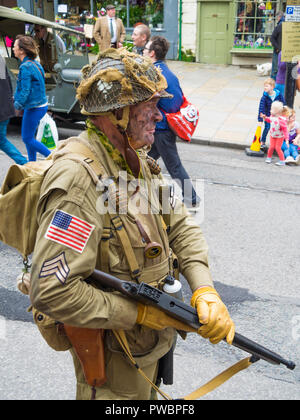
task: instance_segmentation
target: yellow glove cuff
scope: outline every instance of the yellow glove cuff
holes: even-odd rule
[[[138,303],[137,307],[138,311],[136,322],[138,324],[143,324],[146,314],[147,310],[145,305],[141,303]]]
[[[191,306],[195,308],[196,306],[196,302],[199,296],[209,293],[209,294],[213,294],[219,297],[220,299],[220,297],[216,290],[212,287],[206,286],[208,287],[202,287],[196,290],[193,294],[191,300]]]

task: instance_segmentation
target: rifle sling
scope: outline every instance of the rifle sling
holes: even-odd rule
[[[248,358],[243,359],[236,363],[196,390],[186,396],[178,399],[189,400],[194,400],[198,399],[212,391],[223,384],[233,376],[239,372],[249,367],[253,363],[250,361],[251,357],[246,357]],[[139,367],[131,353],[124,330],[112,330],[115,336],[122,348],[125,353],[131,362],[137,369],[140,374],[150,383],[154,390],[160,394],[165,400],[173,400],[170,396],[159,389],[145,374]]]

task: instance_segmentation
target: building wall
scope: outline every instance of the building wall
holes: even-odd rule
[[[192,50],[195,55],[196,50],[197,34],[197,0],[183,0],[182,7],[182,46],[184,50]]]

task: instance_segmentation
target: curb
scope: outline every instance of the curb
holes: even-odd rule
[[[220,140],[214,140],[202,138],[192,138],[191,140],[191,144],[203,145],[215,147],[227,148],[234,149],[243,150],[247,147],[251,147],[249,145],[243,144],[234,143]],[[185,144],[185,141],[181,141],[184,142]]]

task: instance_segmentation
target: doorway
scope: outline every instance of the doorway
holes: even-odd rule
[[[200,63],[218,64],[229,64],[230,60],[229,55],[229,2],[201,2],[200,5],[201,8],[200,12],[199,29],[200,27],[199,51]]]

